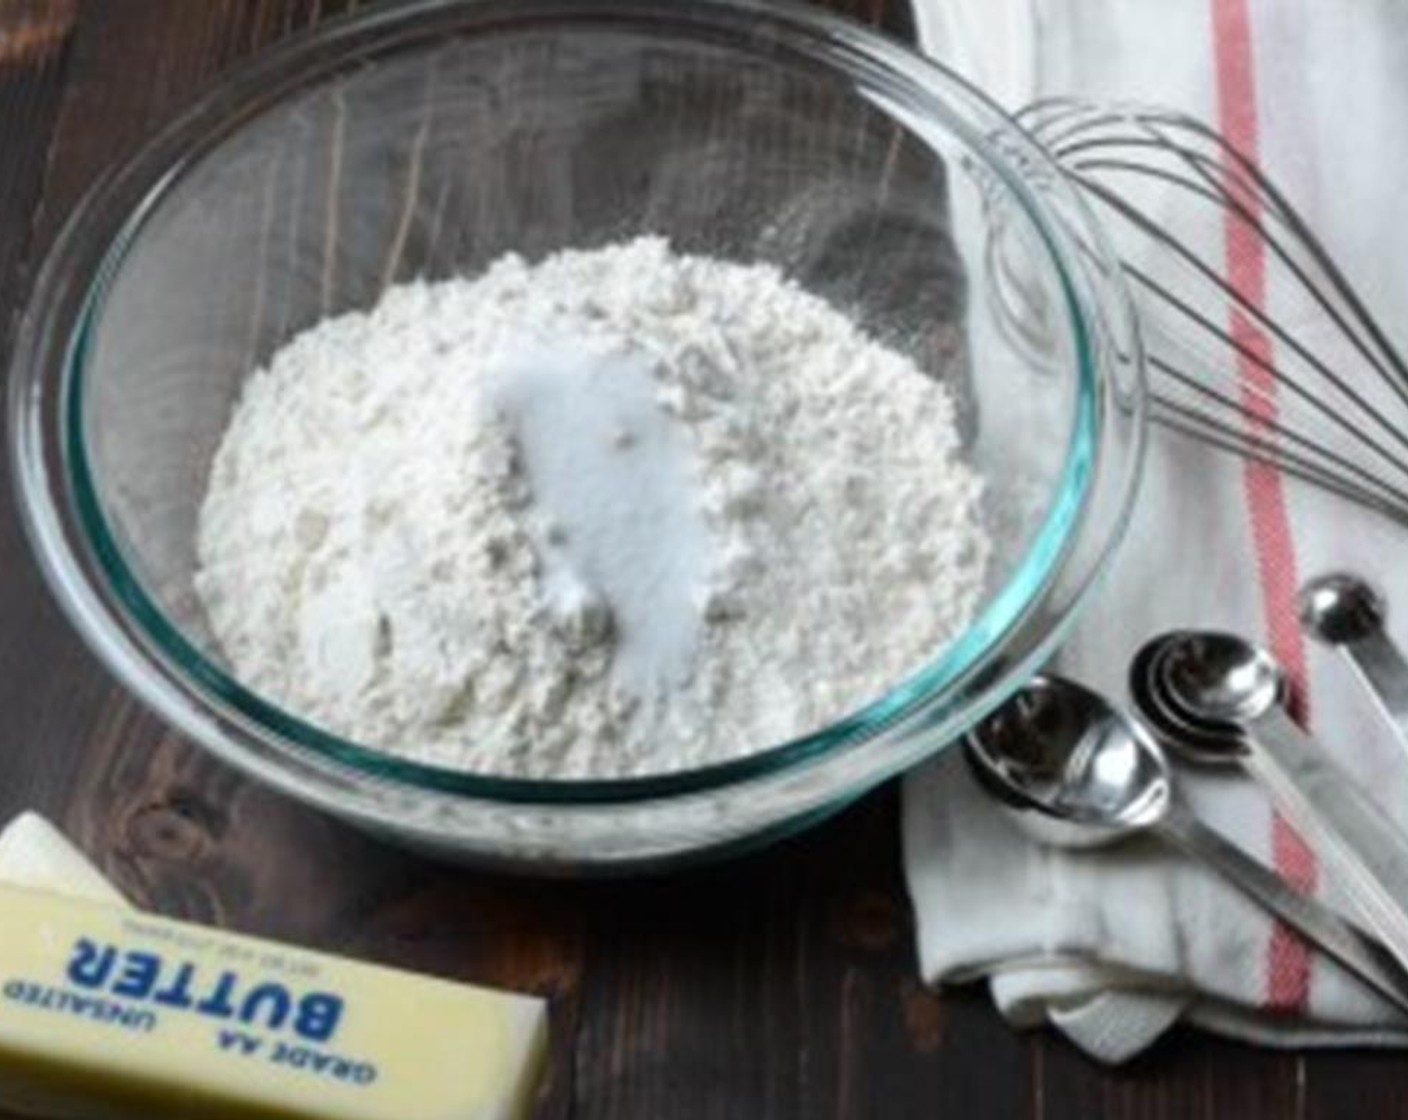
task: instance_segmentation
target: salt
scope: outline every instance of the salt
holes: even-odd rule
[[[708,539],[699,503],[698,469],[680,424],[658,406],[651,363],[638,352],[530,345],[497,358],[498,382],[494,395],[522,452],[537,515],[535,538],[544,567],[542,588],[552,610],[569,629],[583,627],[582,615],[596,611],[598,620],[585,623],[590,632],[609,624],[616,638],[614,669],[624,687],[646,696],[657,696],[687,680],[698,645],[700,621],[696,603],[707,576]]]

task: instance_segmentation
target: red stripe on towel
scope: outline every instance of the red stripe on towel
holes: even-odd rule
[[[1296,623],[1295,596],[1298,583],[1295,554],[1281,477],[1273,468],[1250,462],[1244,471],[1244,487],[1253,536],[1270,647],[1292,675],[1300,705],[1297,716],[1308,719],[1304,639]],[[1219,123],[1220,130],[1248,159],[1257,160],[1259,144],[1252,34],[1248,0],[1211,0]],[[1310,989],[1310,953],[1304,941],[1278,922],[1270,942],[1266,995],[1267,1007],[1289,1011],[1304,1011]],[[1230,212],[1223,225],[1228,282],[1256,309],[1266,306],[1266,257],[1264,244],[1254,229]],[[1314,853],[1278,813],[1273,818],[1272,849],[1276,869],[1306,892],[1314,888],[1318,874]],[[1245,356],[1238,361],[1244,403],[1269,420],[1276,414],[1275,385],[1269,373]],[[1260,358],[1271,357],[1271,338],[1251,316],[1234,308],[1229,327],[1238,343]],[[1262,217],[1254,200],[1239,192],[1240,199],[1254,218]],[[1236,191],[1235,177],[1229,169],[1224,184]]]

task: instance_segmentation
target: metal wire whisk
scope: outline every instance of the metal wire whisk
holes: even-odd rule
[[[1150,416],[1154,421],[1225,450],[1258,460],[1408,525],[1408,366],[1308,225],[1256,165],[1213,129],[1181,113],[1151,107],[1100,106],[1067,98],[1033,103],[1017,114],[1018,122],[1086,194],[1109,229],[1144,327],[1151,384]],[[1229,263],[1229,243],[1260,253],[1265,270],[1241,277]]]

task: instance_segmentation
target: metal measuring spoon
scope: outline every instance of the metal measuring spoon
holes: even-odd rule
[[[1350,892],[1369,923],[1400,963],[1408,964],[1408,839],[1313,739],[1296,725],[1282,705],[1287,688],[1284,672],[1268,651],[1236,635],[1205,632],[1178,634],[1154,660],[1148,689],[1166,712],[1212,739],[1225,734],[1241,747],[1243,763],[1308,839],[1345,874]]]
[[[1173,631],[1162,635],[1142,645],[1132,661],[1128,681],[1130,695],[1148,727],[1152,730],[1161,746],[1184,761],[1200,766],[1223,767],[1242,767],[1247,749],[1239,734],[1222,730],[1214,734],[1181,718],[1177,712],[1170,709],[1154,685],[1167,650],[1189,632]]]
[[[1397,733],[1401,744],[1408,750],[1408,663],[1384,630],[1386,608],[1382,596],[1364,578],[1348,573],[1333,573],[1311,580],[1299,593],[1299,615],[1302,626],[1312,637],[1339,650]]]
[[[1296,891],[1277,875],[1202,822],[1176,796],[1172,772],[1161,750],[1138,723],[1122,714],[1098,694],[1062,677],[1037,677],[1002,708],[968,733],[964,754],[981,785],[995,795],[1037,841],[1065,847],[1092,847],[1148,832],[1168,842],[1217,873],[1259,905],[1293,927],[1402,1010],[1408,1011],[1408,982],[1383,948],[1325,904]]]

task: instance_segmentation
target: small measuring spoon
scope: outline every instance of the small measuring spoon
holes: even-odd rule
[[[1158,701],[1154,713],[1173,716],[1172,722],[1196,728],[1208,741],[1225,735],[1250,773],[1265,785],[1275,801],[1306,837],[1344,872],[1351,895],[1376,933],[1401,964],[1408,964],[1408,839],[1311,737],[1299,728],[1281,705],[1287,688],[1283,670],[1267,651],[1239,636],[1210,632],[1177,634],[1152,661],[1146,693]]]
[[[1037,677],[1004,707],[977,726],[967,737],[965,755],[980,783],[1006,805],[1023,827],[1041,842],[1070,848],[1102,845],[1148,831],[1202,862],[1272,914],[1287,922],[1402,1010],[1408,1011],[1408,982],[1383,948],[1324,904],[1302,894],[1220,834],[1203,824],[1176,795],[1172,771],[1157,744],[1138,723],[1119,712],[1099,695],[1074,682],[1056,677]]]
[[[1164,653],[1188,632],[1174,630],[1143,644],[1132,661],[1128,681],[1130,695],[1147,725],[1154,733],[1161,746],[1184,761],[1202,767],[1243,767],[1247,748],[1239,736],[1224,729],[1216,733],[1211,733],[1180,718],[1178,713],[1168,708],[1158,690],[1153,687]]]
[[[1312,637],[1339,650],[1397,733],[1401,745],[1408,751],[1408,663],[1384,630],[1386,608],[1382,597],[1374,587],[1361,577],[1348,573],[1333,573],[1311,580],[1299,593],[1299,613],[1302,626]]]

